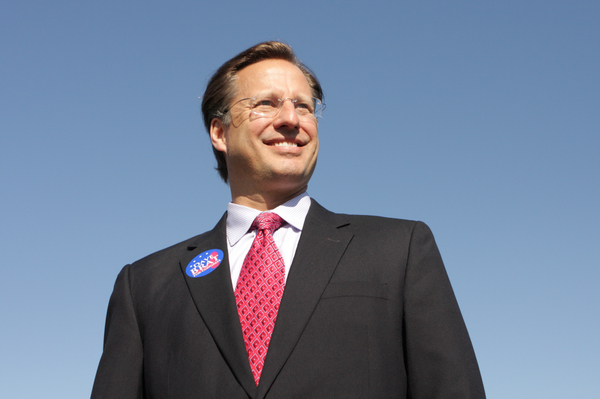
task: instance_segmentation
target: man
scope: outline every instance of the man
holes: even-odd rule
[[[226,213],[213,230],[156,253],[125,267],[117,279],[108,310],[104,349],[91,398],[485,398],[475,355],[430,229],[420,222],[330,213],[305,194],[318,157],[318,117],[323,107],[321,86],[310,70],[299,62],[289,46],[275,41],[253,46],[224,64],[209,81],[201,107],[222,177],[230,186],[232,198]]]

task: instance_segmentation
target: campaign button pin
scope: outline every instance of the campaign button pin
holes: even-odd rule
[[[186,268],[186,274],[193,278],[201,277],[206,275],[210,273],[218,267],[221,262],[223,258],[223,252],[218,249],[211,249],[200,254],[193,258],[189,263]]]

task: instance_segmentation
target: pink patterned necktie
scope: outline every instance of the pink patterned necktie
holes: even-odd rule
[[[251,230],[259,229],[248,253],[245,258],[236,287],[235,295],[238,312],[250,364],[255,381],[258,385],[279,308],[285,285],[285,268],[283,259],[273,239],[273,232],[283,224],[283,219],[275,213],[267,212],[258,215],[251,226]]]

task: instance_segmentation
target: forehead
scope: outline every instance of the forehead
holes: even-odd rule
[[[284,95],[293,97],[299,95],[312,96],[312,92],[309,84],[301,70],[288,61],[275,59],[273,60],[265,60],[251,65],[238,72],[237,77],[238,94],[242,97],[252,96],[260,92],[274,92],[279,95]]]

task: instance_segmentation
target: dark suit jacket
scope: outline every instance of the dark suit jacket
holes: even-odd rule
[[[226,243],[226,215],[213,230],[151,255],[124,268],[117,279],[108,310],[104,347],[91,398],[129,399],[138,398],[241,398],[484,398],[485,394],[471,343],[433,237],[427,226],[420,222],[330,213],[313,200],[287,281],[259,386],[255,386],[245,349],[231,282]],[[223,250],[224,260],[211,274],[198,278],[189,278],[184,271],[190,260],[200,253],[214,248]]]

